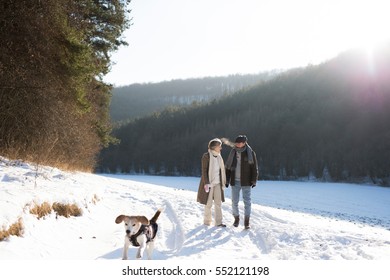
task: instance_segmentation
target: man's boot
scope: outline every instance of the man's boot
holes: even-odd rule
[[[245,216],[244,223],[245,229],[250,229],[249,223],[250,217],[249,216]]]
[[[239,216],[234,216],[234,221],[233,225],[234,227],[238,227],[239,223]]]

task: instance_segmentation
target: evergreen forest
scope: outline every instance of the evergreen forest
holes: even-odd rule
[[[102,80],[111,68],[110,54],[126,43],[122,38],[122,32],[131,25],[129,6],[130,0],[12,0],[0,2],[0,155],[13,159],[18,159],[68,169],[90,171],[94,169],[100,149],[112,142],[109,109],[112,87]]]
[[[386,186],[390,184],[390,46],[383,46],[371,54],[358,50],[350,50],[324,63],[290,70],[255,85],[204,103],[194,103],[190,106],[181,106],[171,107],[144,117],[134,119],[116,128],[112,133],[120,142],[102,150],[96,171],[100,172],[195,176],[200,176],[200,160],[203,153],[207,151],[207,142],[214,137],[234,139],[238,134],[247,134],[250,146],[257,152],[261,180],[315,180],[345,182],[367,182]],[[223,156],[226,160],[230,147],[224,145]]]
[[[132,119],[146,116],[154,112],[158,112],[168,107],[177,106],[184,107],[196,103],[206,103],[216,98],[234,93],[240,90],[268,80],[275,76],[280,70],[275,70],[254,74],[238,75],[240,74],[218,77],[209,77],[193,79],[165,81],[157,83],[133,84],[114,88],[113,91],[110,108],[111,119],[115,122],[123,123]]]

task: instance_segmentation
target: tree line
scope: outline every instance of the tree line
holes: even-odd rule
[[[214,99],[222,96],[231,94],[240,90],[268,80],[276,75],[280,71],[274,70],[257,74],[235,75],[216,77],[194,78],[192,79],[167,81],[156,83],[134,84],[126,86],[114,88],[111,102],[110,111],[111,117],[113,121],[123,123],[130,120],[148,115],[154,112],[161,111],[168,107],[175,106],[187,106],[193,103],[206,103]]]
[[[120,140],[120,144],[110,146],[102,151],[97,172],[108,172],[142,173],[168,175],[200,176],[200,156],[206,151],[208,141],[215,137],[226,137],[232,139],[239,134],[246,134],[253,149],[257,152],[259,160],[260,179],[269,180],[283,180],[310,179],[351,182],[367,181],[383,185],[390,185],[390,81],[387,76],[390,71],[390,48],[386,45],[371,56],[359,51],[350,51],[319,65],[290,70],[266,82],[205,104],[194,104],[190,107],[182,107],[170,108],[146,117],[134,120],[114,130],[114,136]],[[222,154],[226,159],[229,148],[225,147]]]
[[[0,155],[66,168],[88,170],[93,169],[96,163],[96,157],[102,147],[112,141],[109,114],[109,106],[111,86],[103,81],[103,76],[111,69],[110,53],[126,43],[122,40],[121,34],[130,24],[128,5],[131,0],[65,0],[12,0],[0,2]]]

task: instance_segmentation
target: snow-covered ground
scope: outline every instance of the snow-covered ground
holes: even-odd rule
[[[158,221],[160,227],[154,255],[156,260],[307,260],[390,260],[390,188],[360,185],[298,182],[258,182],[258,186],[253,190],[253,204],[250,230],[244,230],[242,225],[237,228],[232,227],[230,189],[226,189],[227,199],[223,206],[224,222],[228,224],[227,228],[208,227],[203,225],[203,207],[196,202],[196,191],[199,178],[171,177],[100,175],[65,172],[49,167],[39,167],[21,162],[11,161],[0,157],[0,229],[6,229],[20,219],[24,226],[23,237],[12,236],[0,243],[0,260],[94,260],[121,259],[124,236],[123,225],[115,224],[114,220],[120,214],[152,216],[159,207],[165,208]],[[82,216],[66,218],[53,213],[39,220],[30,211],[34,204],[40,204],[44,202],[75,203],[83,210]],[[136,250],[132,247],[129,251],[129,259],[134,258]]]

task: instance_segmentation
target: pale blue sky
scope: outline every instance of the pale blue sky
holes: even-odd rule
[[[376,43],[389,38],[387,30],[390,25],[389,9],[390,1],[384,0],[132,0],[130,5],[133,24],[125,34],[125,38],[129,43],[129,47],[123,47],[111,57],[115,63],[105,80],[117,86],[135,83],[155,82],[178,79],[253,73],[274,69],[283,69],[319,63],[335,56],[342,51],[354,47],[363,47],[368,49]]]

